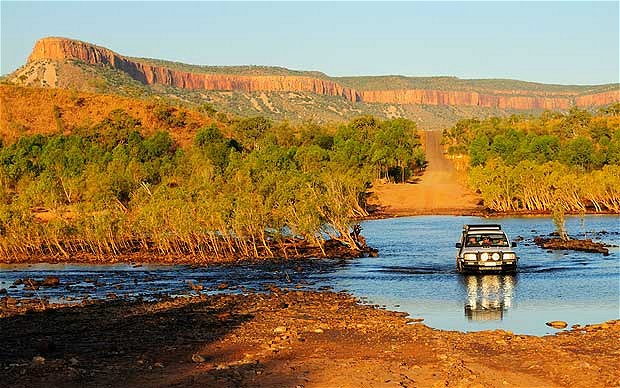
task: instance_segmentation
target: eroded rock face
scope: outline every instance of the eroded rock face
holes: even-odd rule
[[[583,107],[604,105],[620,101],[620,91],[616,90],[593,94],[577,95],[573,92],[561,93],[557,92],[520,90],[474,91],[460,91],[421,89],[379,90],[355,90],[333,81],[306,76],[249,76],[229,74],[207,74],[186,72],[141,62],[127,58],[108,49],[83,42],[64,38],[44,38],[37,42],[28,60],[30,62],[43,59],[62,60],[74,59],[90,64],[104,64],[125,72],[135,79],[145,84],[162,84],[187,89],[254,92],[258,91],[281,92],[285,91],[314,93],[324,95],[341,97],[353,102],[362,102],[410,105],[432,105],[473,106],[528,110],[535,109],[567,109],[573,106]]]
[[[571,98],[565,97],[526,96],[520,95],[504,95],[482,94],[477,92],[457,91],[423,90],[425,89],[412,89],[408,90],[379,90],[365,91],[361,92],[362,100],[366,102],[372,102],[406,104],[443,105],[458,105],[520,109],[547,109],[551,110],[560,109],[568,109],[572,104]]]
[[[135,79],[145,84],[162,84],[187,89],[222,90],[228,91],[237,90],[246,92],[261,91],[289,91],[310,92],[318,94],[343,97],[350,101],[360,101],[359,96],[355,90],[340,85],[332,81],[304,76],[248,76],[220,74],[204,74],[185,72],[135,61],[122,56],[108,49],[83,42],[61,38],[45,38],[38,41],[29,57],[28,62],[44,59],[61,60],[71,59],[80,61],[90,64],[104,64],[123,71]]]

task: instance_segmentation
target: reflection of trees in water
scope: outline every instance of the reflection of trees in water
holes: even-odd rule
[[[488,275],[467,275],[463,276],[462,281],[467,293],[467,297],[464,308],[465,316],[470,320],[502,320],[504,312],[511,308],[516,278],[514,275]]]

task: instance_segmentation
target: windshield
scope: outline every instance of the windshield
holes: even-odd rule
[[[465,243],[465,247],[482,247],[480,246],[489,247],[507,247],[508,243],[505,235],[501,234],[469,234]]]

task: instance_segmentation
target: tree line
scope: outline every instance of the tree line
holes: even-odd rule
[[[505,118],[494,117],[482,120],[476,119],[461,120],[453,127],[444,131],[443,140],[449,154],[466,158],[469,163],[469,183],[471,187],[481,193],[486,206],[496,211],[540,211],[549,212],[558,207],[567,212],[604,211],[620,213],[620,104],[614,104],[592,113],[575,108],[566,113],[545,112],[537,117],[512,116]]]
[[[198,129],[191,146],[180,147],[165,130],[145,135],[139,120],[122,110],[116,110],[97,124],[73,130],[71,134],[22,136],[13,144],[0,145],[0,256],[28,259],[32,255],[68,257],[82,252],[101,257],[141,251],[162,255],[188,254],[204,258],[274,257],[275,251],[293,254],[299,241],[322,248],[326,240],[333,239],[357,250],[350,228],[357,218],[367,215],[364,193],[376,176],[402,182],[415,170],[424,167],[424,158],[414,122],[401,119],[381,121],[367,115],[334,128],[310,124],[294,127],[287,123],[275,123],[261,117],[235,120],[225,127],[213,125]],[[180,122],[184,117],[172,117],[162,110],[162,117]]]

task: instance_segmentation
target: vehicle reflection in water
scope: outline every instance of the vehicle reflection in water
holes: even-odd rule
[[[466,289],[467,299],[464,306],[465,317],[472,321],[502,320],[505,312],[511,308],[513,295],[516,284],[516,277],[513,275],[495,275],[488,274],[484,275],[463,275],[462,280]]]

